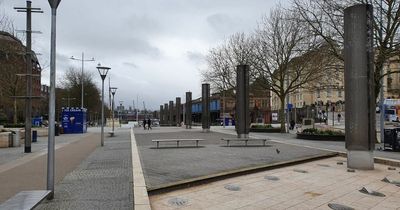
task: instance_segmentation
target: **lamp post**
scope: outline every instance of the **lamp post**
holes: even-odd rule
[[[54,168],[55,163],[54,158],[55,160],[55,141],[54,143],[55,137],[55,89],[56,67],[56,18],[57,8],[61,0],[48,0],[50,5],[52,14],[51,19],[51,36],[50,73],[50,87],[49,110],[49,118],[48,141],[48,150],[47,173],[47,190],[51,191],[50,196],[49,194],[48,199],[54,199],[54,182],[55,166]]]
[[[122,107],[123,101],[119,101],[120,104],[119,111],[120,109],[119,114],[119,124],[121,128],[121,118],[123,117],[121,117],[123,109],[122,111]]]
[[[101,112],[101,146],[104,146],[104,81],[108,72],[111,69],[108,67],[104,67],[100,65],[100,62],[97,67],[97,69],[101,77],[102,81],[102,94],[101,107],[102,105]]]
[[[75,58],[74,59],[74,55],[73,57],[72,55],[70,59],[73,60],[81,61],[82,62],[81,73],[81,108],[85,107],[84,106],[84,72],[83,74],[84,70],[84,62],[95,61],[95,59],[93,58],[86,60],[84,58],[84,54],[82,51],[82,55],[81,59]]]
[[[114,134],[114,98],[117,88],[115,87],[110,87],[110,90],[112,94],[112,134]]]

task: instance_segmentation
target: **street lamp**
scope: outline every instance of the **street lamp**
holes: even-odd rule
[[[108,67],[104,67],[99,63],[97,67],[97,68],[102,80],[102,97],[101,104],[102,108],[101,109],[101,146],[104,146],[104,81],[108,72],[111,69]]]
[[[71,56],[71,58],[69,59],[74,60],[80,61],[82,62],[81,75],[81,108],[85,107],[84,106],[84,72],[83,74],[84,70],[84,62],[95,61],[95,59],[93,58],[86,60],[84,58],[84,54],[82,51],[82,55],[81,59],[75,58],[73,57],[75,56]]]
[[[114,133],[114,98],[117,88],[115,87],[110,87],[110,91],[112,94],[112,136]]]
[[[51,38],[50,61],[50,86],[49,109],[49,118],[48,141],[48,146],[47,177],[47,190],[50,190],[51,192],[48,197],[50,200],[54,198],[54,186],[55,164],[55,121],[55,88],[56,84],[55,80],[56,76],[56,19],[57,9],[59,5],[61,0],[48,0],[51,8]]]
[[[119,110],[119,123],[121,128],[121,122],[122,118],[121,120],[122,116],[121,117],[122,113],[122,110],[123,112],[122,107],[123,101],[121,101],[123,100],[119,101],[120,105]]]

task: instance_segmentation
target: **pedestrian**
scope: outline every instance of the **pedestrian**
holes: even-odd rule
[[[339,113],[338,112],[337,119],[338,117],[338,122],[340,122],[341,118],[341,114]]]
[[[147,122],[148,126],[148,130],[152,129],[151,126],[151,119],[149,118]]]
[[[146,119],[143,119],[143,127],[145,131],[146,129]]]
[[[295,122],[296,121],[292,120],[290,122],[290,130],[293,130],[295,126]]]

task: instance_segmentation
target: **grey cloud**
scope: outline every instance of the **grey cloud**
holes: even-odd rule
[[[198,52],[188,51],[186,53],[187,58],[192,61],[196,63],[200,63],[204,62],[204,59],[206,57],[202,54]]]
[[[241,21],[239,19],[235,18],[235,19],[226,14],[218,13],[211,15],[206,18],[207,23],[208,23],[215,32],[219,34],[229,34],[236,31],[239,27]]]
[[[134,64],[136,63],[130,62],[124,62],[123,64],[130,67],[137,68],[138,68],[138,65]]]

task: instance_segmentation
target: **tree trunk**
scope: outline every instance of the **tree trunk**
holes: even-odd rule
[[[284,109],[285,111],[285,97],[283,96],[284,97],[280,97],[281,105],[280,103],[279,116],[281,129],[281,133],[286,133],[285,119],[286,119],[285,113]]]
[[[14,108],[13,121],[14,124],[17,124],[17,100],[18,99],[14,98],[14,103],[13,104]]]

